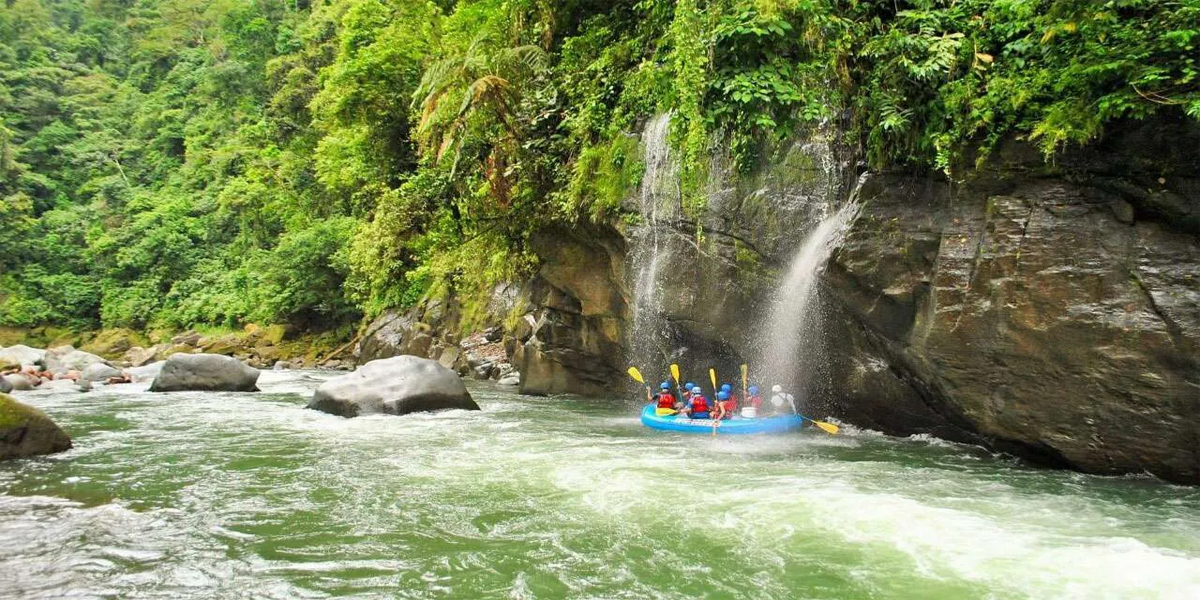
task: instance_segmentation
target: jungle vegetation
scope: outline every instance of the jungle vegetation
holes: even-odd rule
[[[534,270],[539,259],[526,246],[530,233],[549,224],[620,220],[620,201],[641,175],[636,131],[652,114],[672,110],[672,141],[683,161],[683,185],[689,210],[702,208],[706,158],[719,145],[750,170],[766,147],[814,123],[837,126],[868,163],[952,174],[962,156],[980,157],[1009,135],[1033,140],[1051,160],[1062,148],[1095,140],[1111,122],[1175,111],[1200,119],[1200,0],[3,0],[0,4],[0,325],[165,328],[262,322],[329,329],[432,294],[469,293]]]

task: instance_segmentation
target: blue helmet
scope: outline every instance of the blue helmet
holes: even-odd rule
[[[729,392],[724,391],[720,391],[717,395],[717,399],[720,400],[728,400],[730,396]]]
[[[660,389],[664,390],[665,391],[670,389],[670,386],[668,382],[664,382],[660,384]]]
[[[756,386],[750,386],[748,390],[749,394],[755,395],[759,393],[759,388]]]
[[[687,382],[684,386],[684,390],[686,391],[690,391],[697,386],[692,382]]]
[[[726,383],[721,386],[720,391],[727,392],[731,392],[732,388],[730,384]]]
[[[701,388],[698,386],[694,386],[690,389],[693,394],[701,394],[702,392]]]

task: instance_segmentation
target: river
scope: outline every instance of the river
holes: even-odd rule
[[[786,436],[743,438],[670,435],[641,428],[633,405],[579,397],[525,398],[482,383],[471,388],[484,411],[344,419],[304,409],[307,398],[328,372],[266,372],[259,393],[146,393],[144,385],[115,386],[86,394],[38,390],[20,398],[49,412],[74,438],[75,449],[53,457],[0,463],[0,597],[9,598],[600,598],[1200,598],[1200,491],[1141,477],[1110,478],[1039,469],[975,448],[924,438],[898,439],[848,428],[835,438],[813,429]]]

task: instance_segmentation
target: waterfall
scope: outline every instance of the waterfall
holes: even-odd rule
[[[852,194],[850,200],[844,205],[825,214],[803,240],[790,263],[786,276],[773,293],[769,317],[761,330],[765,339],[760,364],[765,377],[762,381],[767,384],[780,384],[802,401],[823,366],[824,350],[821,337],[821,322],[818,298],[818,280],[834,250],[840,245],[858,212],[857,194]]]
[[[648,367],[664,361],[658,348],[664,347],[669,334],[666,321],[663,317],[663,300],[661,296],[660,266],[663,261],[664,248],[671,221],[678,218],[678,162],[671,154],[668,139],[670,120],[670,112],[656,116],[647,122],[642,139],[645,170],[637,198],[639,211],[645,221],[637,227],[633,236],[632,261],[637,266],[633,292],[633,326],[630,332],[633,362]]]

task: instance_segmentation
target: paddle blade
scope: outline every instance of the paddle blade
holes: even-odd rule
[[[813,423],[818,427],[830,434],[837,434],[839,431],[839,427],[831,423],[813,420]]]
[[[628,370],[629,375],[635,380],[640,383],[645,385],[645,381],[640,372],[636,367],[631,366]]]
[[[747,387],[748,381],[748,364],[741,364],[741,374],[742,378],[743,388]]]
[[[717,376],[714,368],[710,368],[709,372],[712,385],[713,389],[714,397],[717,392],[718,388],[717,387]]]
[[[679,386],[681,378],[680,375],[680,370],[678,364],[670,364],[670,370],[671,374],[677,386]]]

